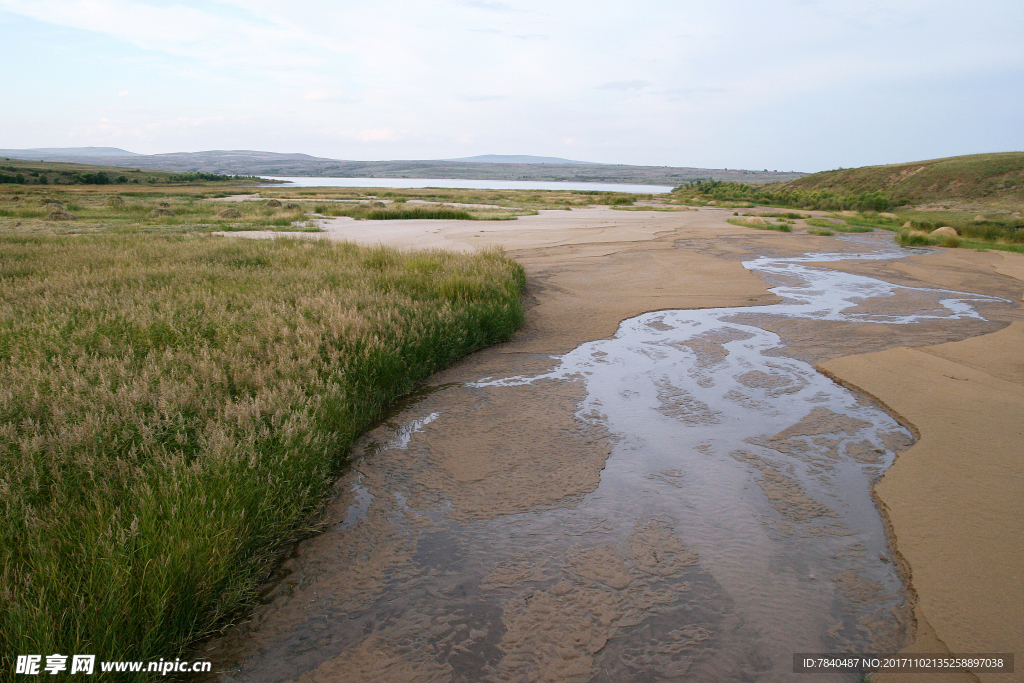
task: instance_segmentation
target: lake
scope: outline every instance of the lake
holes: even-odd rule
[[[669,193],[674,186],[612,183],[535,181],[497,180],[393,178],[349,178],[327,177],[287,177],[261,176],[269,180],[286,181],[297,187],[334,187],[428,188],[478,189],[493,190],[557,190],[600,191],[651,194]]]

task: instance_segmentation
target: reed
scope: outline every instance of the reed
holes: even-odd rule
[[[250,602],[274,555],[306,527],[345,461],[351,442],[380,416],[386,406],[434,371],[483,346],[509,337],[524,318],[519,300],[523,269],[497,251],[469,254],[408,252],[315,240],[237,240],[207,236],[105,235],[71,237],[0,235],[0,584],[0,650],[5,657],[20,653],[91,653],[109,661],[172,658],[229,614]],[[13,667],[4,662],[4,678],[13,678]]]

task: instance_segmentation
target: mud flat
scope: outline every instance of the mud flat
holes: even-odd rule
[[[896,257],[887,234],[844,240],[763,233],[727,224],[725,210],[652,214],[595,209],[545,212],[508,223],[331,220],[326,236],[369,243],[468,249],[500,243],[528,269],[529,325],[514,339],[441,374],[364,440],[325,517],[329,530],[302,543],[284,564],[252,619],[206,646],[225,680],[371,681],[804,680],[789,672],[792,652],[836,650],[962,652],[1021,651],[1021,459],[1020,262],[1016,254],[949,252]],[[888,517],[876,513],[870,488],[895,458],[875,489]],[[815,365],[860,391],[849,391],[815,370]]]

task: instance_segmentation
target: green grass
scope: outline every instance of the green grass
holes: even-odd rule
[[[833,236],[834,234],[833,230],[822,228],[812,228],[807,231],[809,234],[821,236]]]
[[[950,235],[932,236],[927,234],[903,230],[897,233],[897,240],[901,245],[908,246],[938,246],[950,248],[956,248],[961,246],[962,241],[959,237]]]
[[[957,229],[962,237],[996,248],[1016,249],[1013,245],[1024,243],[1024,221],[1020,218],[1024,203],[1024,151],[954,157],[910,163],[837,170],[814,174],[783,183],[760,185],[717,182],[696,182],[676,188],[673,193],[675,200],[705,205],[713,200],[720,205],[746,200],[759,205],[844,212],[844,219],[849,226],[897,230],[909,219],[916,228],[926,229],[948,225]],[[846,211],[857,211],[860,215],[847,217]],[[887,211],[895,214],[896,218],[878,214]],[[980,213],[985,220],[975,221]]]
[[[683,211],[689,210],[686,208],[675,208],[668,206],[611,206],[612,210],[625,211],[658,211],[662,212]]]
[[[188,192],[160,191],[141,193],[118,192],[109,188],[99,191],[92,188],[51,188],[39,188],[25,195],[0,196],[0,235],[6,228],[20,232],[50,233],[141,232],[201,232],[246,230],[317,231],[302,203],[291,202],[275,207],[264,201],[220,202]],[[54,208],[62,208],[74,215],[75,219],[56,222],[48,219]],[[220,215],[230,208],[242,214],[234,218]],[[153,215],[154,211],[168,211],[170,215]],[[47,199],[54,200],[60,204],[43,204]]]
[[[313,211],[320,215],[333,217],[346,216],[361,220],[415,220],[419,219],[448,220],[512,220],[520,215],[535,214],[533,210],[503,210],[479,209],[469,210],[441,205],[409,206],[404,202],[396,202],[389,205],[382,202],[363,202],[359,203],[338,203],[332,204],[320,203],[313,205]]]
[[[257,179],[251,176],[237,176],[203,173],[182,173],[145,169],[62,162],[52,162],[6,158],[0,160],[0,186],[14,182],[19,176],[21,180],[17,185],[61,187],[71,185],[98,185],[110,188],[127,189],[134,186],[147,185],[229,185],[252,184]],[[260,180],[259,182],[280,182]]]
[[[465,210],[440,208],[385,208],[369,211],[366,215],[366,219],[373,220],[401,220],[424,219],[449,220],[474,220],[474,216]]]
[[[1024,202],[1024,152],[1000,153],[971,155],[907,163],[836,170],[812,174],[780,185],[791,190],[816,191],[829,191],[850,195],[873,192],[883,189],[892,199],[892,205],[902,205],[955,200],[977,200],[1010,199]]]
[[[852,225],[841,222],[834,221],[826,219],[813,218],[809,218],[804,221],[811,226],[840,232],[851,233],[873,232],[873,227],[864,225]]]
[[[254,601],[254,589],[281,548],[307,527],[310,514],[322,504],[354,438],[376,420],[387,405],[434,371],[487,344],[508,338],[524,318],[518,297],[525,280],[522,269],[499,253],[406,252],[316,240],[242,240],[205,236],[153,235],[83,235],[75,237],[0,234],[0,559],[0,651],[8,653],[92,653],[105,660],[149,660],[175,657],[226,615]],[[6,660],[4,680],[14,678]]]
[[[903,216],[910,222],[913,229],[928,232],[943,226],[953,227],[962,237],[988,243],[1024,244],[1024,219],[1015,218],[1005,215],[996,215],[981,222],[974,221],[973,215],[955,212],[908,212]]]
[[[727,222],[734,225],[762,230],[767,230],[785,232],[792,232],[792,228],[790,224],[786,223],[765,223],[764,225],[750,224],[744,222],[743,219],[731,218],[726,220]]]
[[[979,250],[987,250],[991,249],[1019,253],[1024,253],[1024,243],[1016,243],[998,242],[950,236],[933,236],[925,233],[906,230],[900,230],[897,234],[896,238],[899,243],[905,246],[938,246],[948,248],[965,248]]]
[[[810,215],[793,212],[767,212],[758,214],[757,215],[761,217],[769,217],[782,218],[794,220],[811,218]]]

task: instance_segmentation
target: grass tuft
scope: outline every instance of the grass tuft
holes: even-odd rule
[[[792,228],[790,224],[786,223],[771,223],[765,222],[761,219],[757,219],[762,223],[755,223],[749,218],[729,218],[727,222],[734,225],[762,230],[767,230],[785,232],[792,232]]]

